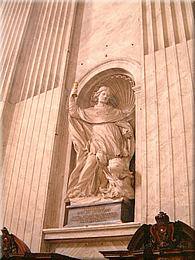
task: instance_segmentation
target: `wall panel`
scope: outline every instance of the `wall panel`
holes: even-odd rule
[[[13,112],[13,121],[12,121],[10,133],[7,146],[6,145],[6,150],[5,157],[3,161],[2,171],[4,174],[4,185],[3,185],[5,193],[6,193],[11,182],[12,174],[12,172],[7,168],[11,169],[11,163],[9,160],[14,157],[17,146],[17,141],[19,137],[20,130],[20,126],[22,122],[22,112],[24,108],[24,103],[21,104],[21,109],[20,107],[16,105]]]
[[[148,191],[148,212],[147,221],[151,222],[159,208],[160,203],[159,199],[160,195],[160,189],[159,191],[160,186],[159,179],[159,153],[158,148],[159,150],[158,143],[158,112],[156,92],[155,64],[154,55],[150,54],[145,56],[146,76],[146,108],[147,114],[146,121],[146,125],[147,133],[146,131],[147,153],[147,168],[148,182],[147,184],[149,188]]]
[[[143,180],[147,187],[143,187],[143,193],[147,198],[144,207],[149,208],[145,211],[146,219],[152,221],[150,214],[154,216],[158,209],[166,211],[172,219],[180,219],[191,225],[192,217],[192,200],[193,192],[192,187],[193,183],[192,170],[192,112],[193,102],[192,83],[193,79],[191,74],[192,62],[192,53],[190,49],[193,35],[191,26],[189,25],[193,18],[190,3],[181,1],[171,2],[148,1],[142,4],[142,19],[145,21],[142,27],[143,41],[145,48],[145,54],[144,71],[145,77],[143,89],[143,94],[145,97],[145,113],[143,126],[145,129],[147,138],[142,140],[146,143],[146,172],[143,172]],[[157,90],[157,97],[155,94],[155,87]],[[154,195],[153,201],[150,194]],[[145,148],[142,155],[145,156]],[[159,204],[157,202],[160,195]],[[154,150],[150,149],[154,146]]]
[[[16,2],[10,2],[5,5],[6,10],[3,10],[1,17],[2,21],[2,27],[0,28],[1,32],[0,31],[1,36],[0,47],[1,51],[0,56],[0,62],[1,66],[0,70],[1,78],[1,98],[4,102],[1,109],[0,114],[1,121],[2,127],[3,143],[2,152],[2,158],[4,158],[5,152],[5,147],[6,147],[9,134],[10,126],[12,120],[14,108],[14,105],[9,103],[8,100],[7,94],[9,90],[12,83],[15,67],[18,57],[18,53],[22,39],[23,35],[25,32],[25,27],[28,16],[30,9],[30,5],[31,7],[30,1],[22,3]],[[6,120],[8,116],[9,120]]]
[[[60,93],[59,89],[54,89],[52,95],[51,104],[49,113],[49,117],[47,123],[48,127],[47,128],[47,132],[43,134],[45,135],[43,137],[45,142],[44,151],[42,155],[42,163],[40,171],[39,182],[38,191],[37,189],[36,197],[35,212],[34,210],[33,217],[34,219],[32,228],[31,233],[31,238],[30,242],[31,248],[37,248],[40,244],[42,236],[42,228],[43,222],[45,215],[47,212],[45,208],[47,196],[47,186],[49,177],[47,173],[47,172],[51,165],[52,154],[53,148],[53,144],[55,135],[53,134],[56,130],[56,126],[55,121],[56,120],[59,107],[58,106],[60,97]],[[29,215],[29,219],[33,216]]]
[[[159,175],[160,181],[160,210],[164,211],[169,213],[170,218],[173,219],[174,217],[174,194],[173,177],[172,154],[172,148],[171,141],[172,143],[170,124],[170,116],[169,95],[167,79],[166,61],[165,50],[161,49],[155,53],[156,67],[156,72],[157,94],[158,109],[159,131],[159,171],[160,177]]]
[[[45,215],[45,208],[52,155],[59,109],[59,105],[66,65],[70,35],[74,21],[70,16],[74,17],[74,12],[75,4],[59,1],[27,2],[23,1],[19,5],[16,1],[9,4],[4,11],[7,20],[11,14],[17,16],[18,23],[14,24],[12,19],[5,21],[6,26],[8,22],[8,30],[4,37],[10,37],[9,32],[14,31],[12,42],[10,48],[6,47],[5,50],[9,56],[3,55],[5,84],[11,85],[11,89],[7,88],[4,92],[4,96],[7,101],[12,103],[13,109],[9,116],[3,109],[3,116],[10,121],[10,130],[3,163],[4,183],[4,208],[3,212],[4,224],[7,228],[26,242],[30,247],[32,251],[39,251],[41,243],[43,223]],[[14,57],[11,53],[11,47],[14,51]],[[16,12],[20,8],[22,13]],[[19,27],[21,23],[24,27]]]
[[[193,220],[193,207],[194,207],[193,203],[194,203],[192,195],[193,193],[193,186],[192,188],[193,182],[193,164],[192,160],[193,160],[192,156],[193,152],[193,107],[194,107],[192,79],[191,75],[189,59],[186,43],[182,43],[177,46],[177,51],[178,67],[180,79],[180,84],[181,98],[183,114],[184,134],[184,145],[183,149],[186,154],[186,172],[185,170],[186,178],[186,183],[188,195],[189,207],[189,211],[190,221]]]
[[[28,127],[26,134],[26,138],[22,153],[22,157],[20,163],[20,170],[19,168],[20,175],[18,179],[17,191],[16,192],[14,200],[14,204],[12,210],[14,213],[14,215],[12,215],[12,221],[10,225],[10,226],[13,231],[13,232],[19,234],[21,238],[22,236],[18,229],[18,225],[20,226],[18,222],[20,218],[25,219],[20,216],[21,212],[25,215],[26,208],[23,204],[23,199],[27,204],[28,200],[28,193],[30,192],[29,187],[30,186],[27,181],[29,177],[32,178],[32,174],[30,170],[29,172],[28,165],[35,160],[33,160],[33,155],[31,151],[33,144],[35,147],[36,143],[32,136],[33,135],[34,127],[36,130],[36,126],[34,122],[37,118],[36,107],[38,102],[38,98],[37,98],[32,102],[31,98],[28,102],[31,106],[31,110],[29,114],[27,114],[28,118],[29,118]]]
[[[32,231],[34,224],[34,216],[36,209],[37,206],[39,207],[39,204],[37,205],[37,195],[40,187],[40,189],[45,188],[40,186],[40,181],[42,165],[46,163],[47,165],[48,163],[48,159],[45,155],[45,159],[43,162],[43,156],[46,151],[45,146],[49,145],[48,149],[52,149],[49,144],[45,143],[46,134],[48,130],[48,124],[49,116],[51,108],[51,103],[53,94],[51,90],[50,92],[46,93],[48,94],[43,98],[43,104],[44,104],[40,111],[38,111],[41,116],[40,117],[41,119],[39,127],[36,134],[37,136],[37,147],[36,147],[34,163],[32,169],[32,175],[29,185],[27,182],[26,186],[30,186],[31,188],[29,192],[28,203],[24,208],[26,208],[25,223],[23,223],[24,229],[24,240],[30,245],[31,241]],[[30,172],[30,167],[27,172],[31,175]],[[46,170],[45,176],[47,172],[47,176],[49,174]],[[39,202],[43,203],[44,200],[43,200]],[[26,200],[26,196],[24,196],[25,201]],[[54,135],[54,132],[52,132],[52,135]],[[52,129],[53,131],[56,129]],[[52,137],[51,140],[52,142]]]
[[[10,171],[12,177],[10,181],[9,188],[5,194],[4,198],[5,200],[5,210],[6,222],[6,226],[10,227],[11,220],[12,216],[12,212],[15,195],[17,187],[17,183],[19,178],[19,170],[20,164],[23,148],[25,144],[25,135],[27,130],[29,114],[30,110],[30,103],[28,103],[25,108],[25,112],[22,118],[20,127],[19,132],[18,139],[16,139],[16,148],[14,149],[14,153],[10,158],[6,172],[8,175]],[[11,151],[12,153],[12,148]]]
[[[49,181],[48,194],[46,205],[46,210],[47,214],[45,214],[44,225],[45,228],[50,227],[55,227],[62,226],[63,224],[64,215],[59,214],[64,211],[64,200],[65,194],[64,190],[67,184],[64,180],[67,180],[69,172],[65,166],[68,165],[67,158],[69,158],[68,139],[69,132],[68,129],[68,113],[67,102],[71,87],[75,79],[75,74],[77,62],[77,54],[79,43],[80,30],[82,22],[83,3],[78,2],[76,9],[75,4],[67,5],[67,18],[64,26],[61,26],[64,28],[62,32],[62,39],[60,49],[60,54],[59,61],[61,61],[61,66],[57,66],[57,72],[54,84],[54,88],[58,80],[65,88],[61,95],[59,112],[57,120],[56,133],[54,145],[54,149],[52,157],[51,172]],[[64,76],[64,71],[66,72]],[[74,24],[74,27],[71,25]]]

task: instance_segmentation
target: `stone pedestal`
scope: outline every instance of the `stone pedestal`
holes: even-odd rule
[[[65,222],[67,226],[84,226],[102,224],[118,223],[129,222],[133,222],[134,220],[134,200],[116,200],[112,201],[108,200],[108,201],[104,200],[104,201],[92,203],[78,204],[67,206],[67,216]]]

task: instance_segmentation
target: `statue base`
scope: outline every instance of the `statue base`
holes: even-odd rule
[[[66,205],[66,210],[65,225],[70,226],[83,226],[103,224],[119,223],[132,222],[134,221],[134,204],[135,200],[133,199],[127,200],[121,199],[119,200],[106,200],[98,202],[81,204],[75,204],[67,206]]]

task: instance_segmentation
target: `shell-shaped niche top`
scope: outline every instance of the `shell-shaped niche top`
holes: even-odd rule
[[[102,86],[106,86],[110,88],[113,98],[113,105],[118,108],[122,110],[126,110],[130,112],[130,113],[134,113],[135,103],[135,98],[133,88],[134,84],[135,84],[131,77],[122,73],[117,73],[113,68],[110,72],[113,74],[109,75],[111,73],[103,73],[103,75],[97,75],[86,83],[85,85],[80,91],[78,95],[78,103],[80,107],[85,108],[90,107],[94,105],[93,97],[96,91]]]

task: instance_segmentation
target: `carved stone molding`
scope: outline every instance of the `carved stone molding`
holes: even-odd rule
[[[107,70],[114,69],[120,71],[126,71],[127,74],[132,78],[136,85],[140,82],[141,72],[141,64],[137,61],[133,59],[130,59],[122,58],[120,59],[113,59],[98,65],[98,66],[95,67],[86,74],[80,77],[77,77],[77,81],[78,81],[80,86],[84,86],[90,79],[94,77],[98,74],[103,72]]]

